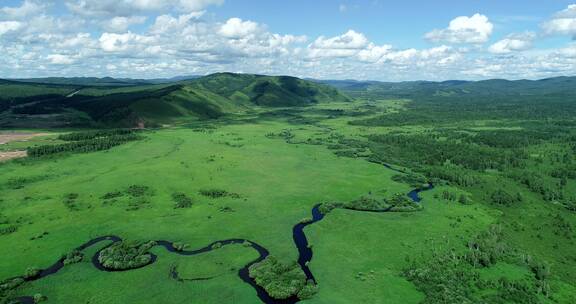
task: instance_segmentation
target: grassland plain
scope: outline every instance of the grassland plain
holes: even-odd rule
[[[395,193],[406,193],[415,186],[399,181],[397,171],[367,160],[379,151],[370,136],[374,134],[412,136],[426,134],[444,143],[454,132],[474,134],[494,130],[528,130],[522,122],[481,119],[432,125],[415,123],[398,127],[392,125],[348,124],[353,120],[362,120],[405,112],[409,101],[396,99],[374,102],[332,103],[303,108],[260,109],[256,112],[206,124],[175,127],[146,132],[144,140],[131,142],[107,151],[43,159],[11,162],[2,165],[0,174],[2,226],[15,226],[17,231],[0,237],[0,256],[14,257],[0,260],[0,279],[20,275],[29,267],[45,267],[80,244],[96,236],[117,235],[127,239],[180,241],[196,249],[217,240],[232,238],[250,239],[265,247],[275,256],[288,264],[298,258],[291,234],[293,225],[309,217],[311,207],[321,202],[348,201],[364,196],[379,198]],[[319,292],[308,303],[434,303],[426,287],[410,281],[405,274],[405,268],[436,260],[442,252],[465,253],[477,235],[495,225],[502,228],[504,241],[527,257],[548,262],[552,273],[546,278],[552,295],[537,294],[538,303],[571,303],[575,300],[573,234],[574,217],[556,200],[544,202],[541,194],[533,192],[504,174],[513,171],[488,169],[476,172],[483,182],[467,186],[443,182],[431,191],[422,193],[424,210],[411,213],[375,213],[338,209],[332,211],[320,222],[305,229],[314,254],[310,267],[319,284]],[[162,248],[153,248],[159,261],[144,268],[120,273],[109,273],[96,270],[88,260],[66,267],[57,274],[26,285],[17,291],[18,295],[44,294],[48,303],[178,303],[192,300],[201,303],[259,303],[255,290],[238,278],[236,271],[258,255],[252,248],[235,245],[192,257],[183,257],[168,253]],[[469,271],[490,282],[510,282],[532,286],[536,270],[519,262],[500,261]],[[557,143],[530,144],[527,169],[549,171],[558,164],[540,155],[563,154],[566,147]],[[411,162],[412,148],[406,148],[401,156],[390,153],[391,165],[408,173],[419,173],[421,163]],[[493,203],[492,190],[502,188],[511,193],[521,193],[522,203],[499,205]],[[184,194],[192,200],[192,207],[175,209],[174,193]],[[202,190],[223,190],[235,194],[215,199],[201,195]],[[178,282],[170,277],[170,269],[177,269],[181,279],[212,278],[208,280]],[[475,297],[498,292],[498,286],[470,291]],[[564,196],[574,195],[574,179],[567,179]],[[468,197],[472,202],[459,203],[452,198]],[[468,169],[459,166],[455,172],[470,173]],[[542,178],[553,187],[558,180]],[[89,258],[102,244],[86,253]]]
[[[422,212],[409,213],[371,214],[346,210],[339,210],[330,214],[325,220],[312,227],[309,233],[315,256],[312,268],[322,286],[317,297],[309,302],[314,303],[420,303],[425,297],[400,274],[408,262],[407,258],[426,258],[430,253],[432,248],[446,248],[463,242],[475,232],[485,230],[495,219],[495,214],[479,206],[452,204],[433,198],[433,193],[443,189],[436,189],[421,195],[426,206]],[[455,219],[461,219],[458,225],[454,225]]]
[[[355,124],[344,126],[351,120],[345,115],[322,121],[325,126],[345,133],[347,137],[360,139],[370,134],[388,134],[418,139],[421,134],[439,143],[475,141],[471,149],[483,149],[487,146],[514,152],[512,156],[522,156],[521,164],[492,169],[471,170],[462,165],[456,165],[450,162],[450,157],[457,161],[457,155],[451,156],[440,166],[462,175],[472,177],[476,182],[454,179],[448,183],[460,190],[436,188],[432,193],[423,194],[428,198],[424,212],[414,216],[434,211],[434,199],[442,198],[443,192],[464,191],[474,201],[475,211],[467,210],[463,214],[478,217],[477,210],[487,210],[494,223],[503,229],[503,237],[508,244],[520,251],[527,259],[538,259],[548,264],[553,275],[548,279],[553,295],[539,298],[539,302],[571,303],[576,300],[575,295],[574,272],[576,257],[573,253],[576,245],[574,241],[576,220],[573,213],[575,197],[574,175],[567,173],[574,160],[574,124],[556,116],[535,117],[531,119],[507,119],[473,116],[484,111],[476,109],[469,109],[470,120],[463,121],[455,119],[441,123],[422,122],[417,119],[405,125],[397,126],[387,124]],[[439,151],[446,153],[451,151],[431,145],[420,146],[417,140],[399,150],[388,150],[390,162],[405,165],[431,176],[434,171],[428,167],[435,159],[412,161],[413,156],[403,156],[415,151],[421,155]],[[510,204],[497,203],[493,194],[496,189],[504,189],[521,197],[521,201]],[[517,273],[525,273],[526,267],[507,266],[495,267],[501,270],[500,277],[510,281],[518,278]],[[388,111],[393,116],[397,113],[404,117],[417,116],[418,111],[426,111],[425,106],[412,101],[413,108]],[[357,104],[349,104],[347,108],[343,105],[323,105],[324,109],[334,106],[353,112],[363,107]],[[441,217],[437,217],[419,230],[423,234],[433,228]],[[332,242],[325,242],[326,234],[318,233],[318,238],[323,240],[314,248],[318,251]],[[439,235],[450,237],[456,223],[452,222],[449,228]],[[329,220],[311,228],[313,241],[315,235],[314,231],[332,222]],[[398,105],[398,101],[390,100],[377,105]],[[493,272],[492,267],[480,271],[480,275]],[[457,226],[466,222],[455,215]],[[518,297],[507,301],[515,302],[528,299]],[[362,119],[368,121],[374,116],[368,113]],[[331,269],[319,266],[318,273]],[[435,107],[445,110],[450,104]],[[534,110],[526,107],[526,114]],[[482,231],[478,227],[470,231]],[[355,275],[363,283],[362,276]],[[355,242],[353,237],[346,242]],[[425,246],[429,250],[435,246]],[[400,232],[403,237],[408,233]],[[360,271],[366,275],[366,269]],[[394,147],[393,140],[389,145]],[[379,151],[377,146],[373,151]]]
[[[449,228],[438,234],[449,239],[452,234],[448,233],[466,222],[465,217],[483,219],[476,211],[487,210],[489,217],[484,223],[490,222],[503,229],[502,238],[507,242],[505,251],[520,251],[523,262],[493,266],[501,271],[498,282],[530,282],[530,279],[519,280],[518,274],[539,268],[528,264],[543,260],[553,275],[547,275],[544,291],[537,299],[520,295],[510,296],[504,301],[513,302],[540,302],[571,303],[575,301],[575,286],[571,283],[574,279],[574,231],[575,219],[572,213],[575,193],[573,176],[563,168],[570,168],[574,149],[571,123],[560,118],[524,120],[520,119],[471,119],[466,121],[454,120],[441,123],[422,123],[417,121],[401,126],[370,124],[349,124],[351,116],[369,121],[374,113],[385,112],[407,116],[419,109],[403,110],[406,101],[389,100],[367,104],[327,104],[319,106],[322,110],[301,111],[299,120],[320,123],[323,128],[365,143],[364,147],[352,143],[355,149],[349,156],[356,157],[363,155],[362,149],[368,148],[378,152],[379,146],[373,147],[364,140],[372,134],[389,134],[418,139],[420,135],[425,135],[439,143],[477,141],[481,144],[473,144],[470,153],[476,153],[475,149],[494,147],[511,151],[522,159],[520,163],[493,169],[470,170],[465,167],[451,164],[449,158],[454,157],[457,162],[459,155],[449,156],[442,167],[447,168],[457,176],[464,176],[463,180],[454,179],[449,183],[454,187],[446,189],[437,187],[433,192],[433,198],[426,201],[425,212],[429,212],[435,198],[445,202],[450,202],[441,196],[455,192],[453,201],[464,193],[464,202],[471,198],[475,205],[474,211],[465,209],[461,215],[449,216]],[[366,300],[370,298],[363,288],[342,290],[354,282],[365,287],[377,280],[377,269],[356,269],[348,273],[349,283],[341,275],[344,265],[335,272],[332,267],[315,267],[330,254],[317,257],[316,264],[312,263],[312,268],[321,276],[323,272],[334,271],[324,278],[324,287],[319,294],[334,295],[332,301],[351,301],[349,297]],[[399,150],[390,150],[390,162],[397,164],[410,163],[414,156],[407,155],[415,150],[422,155],[432,152],[450,153],[446,148],[434,147],[432,140],[427,148],[414,141],[413,146],[404,146]],[[340,232],[338,240],[347,244],[353,244],[362,234],[357,231],[362,224],[351,228],[341,224],[347,222],[339,218],[337,227],[330,227]],[[332,235],[324,231],[316,236],[314,231],[333,221],[327,220],[310,228],[310,234],[316,253],[335,243],[324,241]],[[337,247],[340,250],[351,249],[340,257],[368,256],[371,248],[380,248],[371,242],[358,242],[358,246]],[[506,297],[501,294],[489,299],[491,295],[499,293],[490,287],[482,287],[476,294],[486,302],[501,301]],[[500,189],[506,189],[505,193],[516,193],[520,201],[503,204],[493,196]],[[422,235],[433,229],[435,223],[441,223],[438,217],[418,229]],[[378,291],[370,301],[385,302],[384,289],[372,288],[371,292]],[[433,162],[434,158],[412,163],[420,173],[430,169],[424,161]],[[456,242],[438,247],[448,251],[456,250],[468,240],[460,243]],[[476,271],[482,281],[486,273],[496,272],[492,266]],[[478,226],[465,232],[464,239],[483,230]],[[439,250],[428,244],[423,251]],[[408,234],[405,230],[393,235],[402,235],[403,240]],[[312,142],[326,140],[320,136],[313,137]],[[343,238],[347,231],[352,231],[350,239]],[[386,291],[397,292],[402,288],[391,288]],[[291,142],[299,142],[297,132]],[[330,247],[330,253],[338,252],[336,248]],[[336,287],[327,289],[328,281]],[[321,301],[323,297],[319,296],[311,301]],[[357,249],[369,243],[369,248]],[[426,298],[430,303],[434,303],[434,298]],[[404,249],[393,252],[410,252]],[[474,162],[476,156],[468,157]],[[322,241],[316,243],[314,237]],[[439,183],[447,182],[440,178]],[[380,256],[373,259],[385,259]]]
[[[21,274],[28,267],[45,267],[73,248],[93,237],[114,234],[130,239],[166,239],[182,241],[194,247],[200,247],[219,239],[246,238],[257,242],[285,261],[295,260],[297,253],[292,242],[291,227],[309,215],[311,207],[318,202],[337,200],[347,201],[372,191],[386,190],[408,192],[410,187],[389,180],[393,172],[375,164],[338,157],[322,146],[290,145],[279,139],[270,139],[263,136],[269,131],[279,131],[288,126],[281,123],[237,125],[219,128],[214,131],[198,132],[184,128],[162,130],[150,133],[144,141],[130,143],[106,152],[72,155],[61,158],[4,164],[2,168],[3,201],[2,216],[18,227],[16,232],[2,237],[2,256],[18,257],[1,261],[1,276],[5,278]],[[159,288],[135,288],[134,293],[164,293],[164,284],[174,284],[173,289],[183,285],[168,278],[168,264],[176,258],[160,254],[159,263],[138,271],[119,274],[118,280],[124,278],[136,285],[136,278],[150,272],[150,283],[159,279],[167,282],[150,284]],[[69,288],[66,277],[59,274],[33,284],[22,293],[30,293],[39,288],[49,299],[59,299],[58,290],[47,286]],[[215,278],[208,286],[236,286],[246,303],[257,301],[251,288],[233,275]],[[150,193],[144,198],[118,197],[115,202],[102,199],[107,193],[122,192],[133,184],[150,187]],[[209,199],[198,194],[200,190],[216,188],[239,194],[240,198]],[[171,195],[176,192],[187,193],[193,200],[192,208],[175,210]],[[71,266],[93,272],[89,276],[109,278],[115,274],[99,273],[90,264]],[[204,293],[192,297],[202,302],[212,302],[209,298],[227,294],[222,292]],[[71,210],[65,203],[67,195],[76,194],[75,208]],[[93,290],[95,296],[110,293],[111,289]],[[119,280],[115,285],[119,293],[125,289]],[[303,127],[302,134],[315,131],[313,127]],[[69,301],[84,299],[84,294],[79,294]],[[29,239],[48,232],[43,238]],[[239,267],[243,264],[231,263],[231,267]]]

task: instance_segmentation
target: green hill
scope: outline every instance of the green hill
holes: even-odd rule
[[[238,113],[257,107],[281,107],[304,106],[320,103],[350,101],[335,89],[328,86],[286,76],[279,77],[228,73],[221,73],[199,78],[162,84],[143,84],[127,80],[122,81],[121,87],[112,78],[51,78],[24,82],[12,81],[0,81],[0,127],[32,127],[87,126],[101,127],[114,126],[133,126],[143,123],[150,125],[170,123],[180,120],[201,119],[213,119],[232,113]],[[90,84],[91,79],[96,81]]]
[[[270,76],[224,73],[220,73],[211,75],[192,81],[193,84],[218,94],[238,103],[247,104],[252,104],[264,106],[303,106],[317,103],[350,101],[349,99],[341,94],[334,88],[293,77],[285,76],[274,77]]]

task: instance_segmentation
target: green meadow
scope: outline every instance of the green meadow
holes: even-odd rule
[[[2,216],[9,224],[18,226],[17,232],[2,237],[2,256],[16,256],[18,259],[6,259],[1,262],[1,276],[5,278],[19,275],[28,267],[47,267],[65,253],[96,236],[117,235],[127,239],[146,240],[164,239],[185,242],[192,247],[201,247],[214,241],[232,238],[245,238],[259,243],[275,255],[288,262],[298,258],[292,239],[291,227],[308,216],[313,205],[326,201],[344,201],[353,199],[372,191],[409,191],[409,186],[390,181],[392,171],[360,159],[354,160],[338,157],[324,147],[301,144],[288,144],[280,139],[269,139],[264,135],[291,126],[281,123],[265,123],[226,126],[198,131],[186,127],[147,132],[144,140],[127,144],[108,151],[73,155],[51,159],[2,164],[1,183],[3,187]],[[74,287],[64,283],[84,274],[89,285],[100,286],[98,280],[120,280],[111,287],[85,291],[96,300],[99,293],[107,294],[117,286],[123,290],[122,279],[133,280],[137,277],[148,276],[151,283],[160,277],[172,285],[170,294],[181,292],[183,297],[191,291],[183,284],[168,279],[169,263],[176,263],[204,275],[218,274],[214,281],[190,284],[201,285],[194,293],[199,298],[208,301],[220,293],[208,293],[209,286],[237,286],[224,295],[248,303],[257,300],[250,286],[242,283],[230,269],[239,268],[254,255],[250,248],[220,249],[229,253],[209,252],[203,257],[173,257],[160,251],[159,262],[147,268],[115,276],[92,269],[88,261],[72,266],[64,272],[31,284],[20,293],[25,294],[40,292],[56,303],[68,290],[75,291]],[[135,198],[125,195],[109,200],[102,198],[108,193],[121,192],[133,185],[149,187],[149,191],[143,197]],[[185,209],[175,209],[171,195],[178,192],[185,193],[192,198],[192,207]],[[202,189],[219,189],[238,194],[239,198],[209,198],[199,194]],[[219,270],[205,264],[206,259],[219,256],[227,266]],[[306,125],[298,134],[302,136],[318,132],[318,128]],[[64,202],[71,193],[78,194],[72,210]],[[133,290],[144,298],[151,296],[144,291]],[[87,295],[74,293],[80,301]],[[44,234],[42,238],[30,240]]]

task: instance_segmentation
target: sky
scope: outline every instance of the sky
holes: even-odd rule
[[[474,80],[495,78],[516,79],[536,79],[560,76],[576,76],[576,0],[477,0],[399,1],[377,0],[298,0],[282,1],[260,0],[0,0],[0,78],[107,76],[125,78],[166,78],[185,75],[203,75],[218,72],[253,73],[323,79],[347,79],[388,81],[461,79]]]

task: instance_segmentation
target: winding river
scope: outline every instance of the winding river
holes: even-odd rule
[[[269,255],[269,251],[262,246],[252,241],[244,239],[229,239],[214,242],[204,247],[194,250],[177,250],[172,242],[165,240],[160,240],[156,241],[157,245],[164,248],[169,252],[184,256],[190,256],[205,253],[224,246],[238,244],[244,244],[256,250],[259,254],[258,258],[250,262],[238,271],[239,277],[246,283],[252,286],[256,291],[258,296],[263,303],[270,304],[292,304],[300,301],[296,296],[282,300],[274,299],[249,276],[249,267],[263,260]],[[312,219],[308,221],[296,224],[293,228],[293,239],[299,253],[298,263],[305,274],[307,279],[317,283],[315,278],[308,266],[308,262],[312,261],[313,253],[310,247],[304,231],[305,227],[313,224],[323,219],[324,215],[319,211],[320,203],[312,208]],[[91,260],[94,267],[101,271],[113,272],[116,271],[127,271],[132,270],[112,270],[104,268],[101,264],[98,259],[100,252],[115,243],[122,241],[122,238],[115,236],[102,236],[91,240],[77,247],[76,250],[81,251],[106,241],[111,241],[111,243],[95,253]],[[41,270],[38,275],[29,278],[25,278],[25,281],[36,281],[56,273],[64,267],[64,258],[62,258],[47,268]],[[435,187],[430,183],[428,186],[410,191],[407,195],[411,200],[418,203],[421,201],[420,192],[430,190]],[[15,299],[23,304],[35,304],[34,299],[30,296],[23,296]],[[178,278],[178,274],[175,269],[171,269],[171,277],[180,281],[185,281]],[[152,258],[150,262],[142,267],[148,266],[157,260],[157,255],[151,254]],[[200,278],[195,280],[206,280],[212,278]],[[389,209],[377,211],[378,212],[388,212]]]

